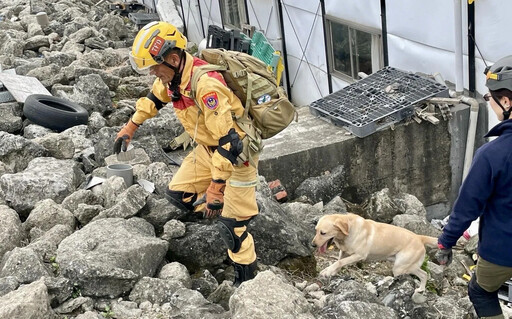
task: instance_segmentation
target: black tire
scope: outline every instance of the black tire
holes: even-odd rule
[[[75,103],[64,99],[52,96],[40,94],[34,94],[27,97],[24,104],[23,110],[24,116],[34,123],[59,132],[63,131],[71,127],[79,125],[87,125],[89,116],[87,110]]]

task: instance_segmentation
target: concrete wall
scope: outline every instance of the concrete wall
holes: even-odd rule
[[[344,184],[332,190],[332,195],[340,194],[344,198],[352,202],[359,203],[367,199],[369,195],[386,187],[396,191],[401,191],[415,195],[426,206],[433,206],[429,211],[429,217],[443,217],[447,215],[456,196],[462,179],[461,173],[463,164],[469,113],[467,105],[459,105],[453,109],[453,118],[449,121],[441,121],[437,126],[424,121],[420,124],[413,121],[398,124],[393,130],[387,129],[362,138],[350,135],[343,129],[313,117],[307,108],[299,108],[299,122],[292,125],[274,138],[268,140],[260,160],[259,173],[269,181],[279,178],[291,195],[301,182],[310,177],[321,175],[340,165],[344,166],[346,174]],[[479,137],[483,136],[486,120],[481,118]],[[478,141],[481,145],[483,141],[480,137]],[[481,113],[486,114],[483,107]]]

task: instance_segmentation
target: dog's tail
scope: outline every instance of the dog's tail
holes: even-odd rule
[[[436,248],[437,248],[438,240],[437,238],[428,236],[420,235],[418,235],[423,243],[425,245],[429,247]]]

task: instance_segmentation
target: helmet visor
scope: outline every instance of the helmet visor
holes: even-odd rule
[[[151,66],[155,65],[158,63],[152,59],[149,59],[141,58],[133,56],[132,52],[131,51],[129,54],[129,60],[132,67],[136,72],[140,74],[145,75],[149,74],[149,73]]]

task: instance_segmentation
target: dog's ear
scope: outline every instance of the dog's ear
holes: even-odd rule
[[[345,236],[348,236],[349,232],[349,226],[346,220],[342,218],[337,218],[335,221],[334,226],[338,228]]]

